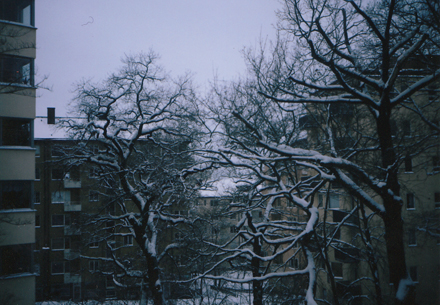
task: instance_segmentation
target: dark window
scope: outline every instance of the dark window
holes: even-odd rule
[[[62,180],[64,177],[64,173],[62,169],[52,169],[51,173],[52,173],[51,179],[54,180]]]
[[[343,276],[343,264],[341,263],[332,262],[331,265],[333,273],[335,277],[342,278]]]
[[[92,272],[98,271],[99,269],[99,261],[91,260],[93,261],[89,261],[89,270]]]
[[[22,244],[20,245],[4,246],[0,247],[0,276],[22,273],[28,272],[32,272],[32,254],[33,250],[32,248],[32,244]]]
[[[37,215],[35,217],[35,225],[36,227],[40,227],[40,217],[41,216]]]
[[[92,242],[89,244],[89,248],[98,248],[99,247],[99,243],[97,242]]]
[[[70,225],[71,221],[70,220],[70,215],[57,214],[53,214],[52,217],[52,226],[59,226]]]
[[[405,172],[412,172],[413,168],[412,167],[412,158],[410,156],[406,156],[405,159]]]
[[[30,208],[32,204],[32,181],[0,181],[0,209],[4,210],[11,209],[15,209]]]
[[[402,125],[402,131],[404,136],[409,136],[411,133],[411,125],[409,120],[405,120],[404,122],[403,120],[401,127]]]
[[[51,263],[51,274],[64,274],[64,262],[60,261],[56,261]]]
[[[34,204],[40,204],[41,200],[40,202],[41,199],[40,198],[40,192],[36,191],[34,194]]]
[[[219,201],[217,200],[211,200],[210,203],[211,206],[218,206]]]
[[[33,58],[28,58],[15,56],[5,55],[0,55],[0,82],[32,86],[33,84]]]
[[[414,282],[418,282],[418,277],[417,266],[411,266],[409,269],[409,271],[411,278]]]
[[[408,244],[413,246],[417,245],[416,235],[416,231],[415,229],[412,229],[408,230]]]
[[[415,197],[413,193],[408,193],[407,196],[407,209],[415,209]]]
[[[440,208],[440,192],[436,192],[435,194],[434,192],[434,196],[435,208]]]
[[[32,26],[34,25],[34,0],[0,0],[0,19],[12,22],[23,23],[21,24]]]
[[[95,191],[90,191],[89,194],[89,201],[93,201],[94,202],[99,201],[99,192]]]
[[[40,157],[40,152],[41,154],[40,150],[41,150],[39,145],[36,145],[35,148],[36,149],[35,152],[35,157]]]
[[[433,171],[440,171],[440,157],[438,156],[434,156],[432,157]]]
[[[133,236],[131,235],[127,235],[129,236],[124,236],[124,245],[133,245]]]
[[[54,157],[60,157],[64,156],[63,148],[58,146],[55,146],[51,148],[51,156]]]
[[[39,168],[35,168],[35,178],[36,180],[40,180],[40,172]]]
[[[59,250],[70,249],[70,240],[68,237],[64,238],[65,237],[60,237],[58,238],[52,238],[51,243],[52,241],[52,250]]]
[[[33,136],[32,127],[32,121],[28,119],[2,118],[0,120],[0,145],[5,146],[32,146],[32,140]]]

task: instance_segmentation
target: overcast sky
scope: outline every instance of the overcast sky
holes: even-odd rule
[[[37,79],[45,74],[49,76],[45,84],[52,87],[52,91],[39,90],[37,101],[37,116],[46,115],[46,107],[56,107],[57,116],[65,115],[66,106],[73,96],[72,92],[73,84],[84,78],[99,81],[121,66],[120,59],[126,54],[131,54],[152,49],[161,56],[160,62],[174,77],[190,70],[195,74],[195,81],[201,89],[206,88],[208,80],[212,79],[215,74],[221,79],[233,79],[246,70],[241,51],[245,47],[256,46],[262,37],[271,39],[275,36],[276,10],[280,8],[278,0],[69,0],[37,0],[36,5],[37,51]],[[38,129],[36,124],[36,137],[38,137]]]

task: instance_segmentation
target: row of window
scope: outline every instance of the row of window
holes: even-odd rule
[[[408,210],[415,210],[416,206],[416,202],[414,193],[407,193],[406,196],[406,206]],[[435,208],[440,208],[440,192],[435,192],[434,195],[434,202]]]
[[[52,192],[51,199],[51,203],[54,204],[58,204],[71,203],[71,196],[70,191],[63,190],[65,191],[58,191]],[[99,192],[95,191],[89,191],[89,201],[94,202],[100,201],[99,200]],[[40,204],[41,202],[41,193],[37,190],[34,194],[34,203],[36,204]]]
[[[71,171],[66,173],[63,169],[52,169],[51,172],[51,180],[62,180],[66,179],[79,180],[79,172],[77,171]],[[91,168],[89,171],[89,178],[96,178],[98,177],[98,173],[96,168]],[[35,177],[36,181],[41,179],[40,169],[36,167],[35,172]]]

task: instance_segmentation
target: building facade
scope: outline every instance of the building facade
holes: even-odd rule
[[[0,0],[0,7],[0,304],[35,304],[35,277],[33,265],[33,255],[35,240],[35,212],[33,208],[33,187],[35,176],[35,151],[33,139],[33,121],[35,117],[35,103],[34,68],[36,33],[34,18],[34,0]]]

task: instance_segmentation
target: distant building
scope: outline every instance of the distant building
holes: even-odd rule
[[[35,57],[36,29],[34,25],[34,14],[35,8],[33,0],[0,0],[0,303],[6,305],[35,304],[35,277],[33,265],[33,255],[35,240],[35,212],[33,208],[33,187],[35,176],[35,155],[33,125],[35,110],[34,61]]]

